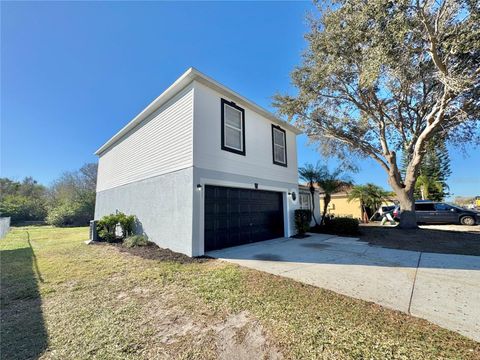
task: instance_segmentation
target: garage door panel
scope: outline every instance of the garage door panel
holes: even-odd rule
[[[258,190],[231,188],[207,185],[205,191],[205,251],[240,245],[274,238],[283,236],[283,198],[282,193]]]

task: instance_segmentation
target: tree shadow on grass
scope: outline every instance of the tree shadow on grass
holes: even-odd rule
[[[415,229],[401,229],[398,227],[362,226],[361,229],[360,239],[373,245],[391,249],[415,251],[434,253],[480,256],[480,232],[471,232],[465,231],[463,232],[423,228]]]
[[[45,327],[41,305],[41,299],[38,286],[38,281],[42,281],[36,263],[36,259],[28,237],[25,247],[17,249],[0,251],[1,296],[0,294],[1,324],[0,333],[1,337],[0,346],[1,359],[37,359],[47,347],[48,334]]]

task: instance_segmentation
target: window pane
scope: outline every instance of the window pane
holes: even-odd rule
[[[425,204],[417,203],[419,204],[415,204],[415,209],[418,211],[434,211],[434,205],[432,204]]]
[[[285,137],[284,139],[285,134],[281,131],[278,130],[274,128],[274,143],[283,146],[285,146]]]
[[[242,132],[238,130],[233,129],[229,127],[225,127],[225,145],[232,148],[239,150],[242,150]]]
[[[241,129],[242,125],[241,124],[241,112],[227,105],[225,105],[225,123],[238,129]]]
[[[310,209],[310,194],[306,194],[302,193],[304,194],[300,194],[300,207],[303,209]]]
[[[453,208],[451,206],[443,203],[437,203],[439,204],[435,204],[435,208],[436,210],[445,211],[449,211]]]
[[[275,161],[282,163],[285,163],[285,148],[275,145],[274,147],[274,151]]]

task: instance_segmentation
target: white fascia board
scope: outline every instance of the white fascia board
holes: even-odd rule
[[[169,87],[159,96],[153,101],[141,112],[94,153],[100,155],[114,144],[151,114],[164,104],[194,80],[196,80],[205,85],[227,96],[233,100],[244,104],[251,109],[275,123],[291,131],[297,135],[302,133],[300,130],[287,122],[280,119],[265,109],[235,92],[195,69],[191,67],[184,73]]]

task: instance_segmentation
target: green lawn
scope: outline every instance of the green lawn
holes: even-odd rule
[[[188,261],[180,257],[173,261],[156,259],[152,256],[138,256],[114,245],[84,245],[88,235],[88,228],[14,227],[5,240],[0,240],[1,260],[1,359],[49,358],[56,359],[218,358],[230,358],[233,353],[239,358],[264,358],[387,359],[480,359],[480,347],[478,343],[424,321],[368,303],[271,275],[216,261]]]

